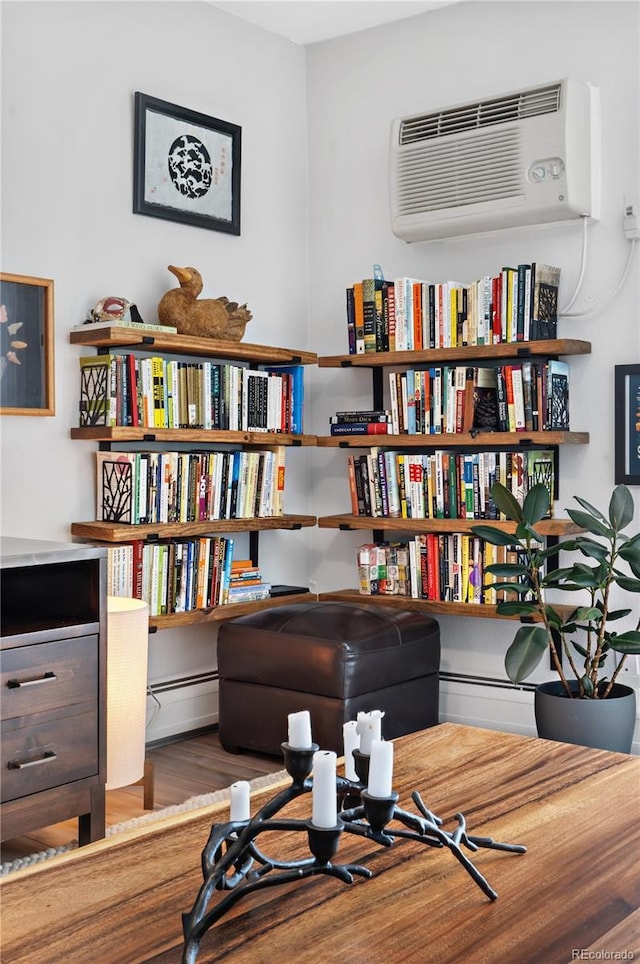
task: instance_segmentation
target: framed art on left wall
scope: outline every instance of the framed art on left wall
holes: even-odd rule
[[[241,128],[237,125],[137,92],[135,98],[134,186],[133,212],[240,236]]]
[[[48,279],[4,273],[0,273],[0,414],[11,415],[53,416],[55,412],[54,371],[54,282]]]

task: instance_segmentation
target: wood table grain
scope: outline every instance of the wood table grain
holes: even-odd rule
[[[274,961],[364,964],[442,964],[465,961],[486,964],[564,964],[573,960],[640,959],[640,760],[634,757],[447,723],[395,741],[394,785],[402,807],[415,810],[409,795],[416,788],[449,830],[457,810],[466,815],[469,833],[527,846],[524,856],[483,849],[470,856],[500,897],[490,902],[450,853],[402,840],[385,849],[364,838],[343,834],[337,862],[358,861],[374,871],[371,879],[356,878],[351,886],[323,876],[246,897],[204,937],[198,962],[225,961],[270,964]],[[174,817],[88,846],[7,878],[0,888],[2,923],[1,960],[6,964],[179,962],[182,948],[181,912],[190,910],[201,882],[200,854],[212,822],[229,818],[225,804]],[[301,835],[278,834],[268,845],[283,857],[299,850]],[[285,816],[310,817],[311,799],[308,794],[288,806]],[[252,808],[274,794],[271,789],[254,794]]]

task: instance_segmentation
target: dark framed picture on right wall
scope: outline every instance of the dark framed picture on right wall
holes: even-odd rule
[[[615,431],[615,484],[640,485],[640,365],[631,365],[615,366],[614,405]]]

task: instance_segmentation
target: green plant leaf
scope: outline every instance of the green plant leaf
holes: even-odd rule
[[[544,627],[526,625],[519,628],[505,656],[505,667],[508,677],[514,684],[518,685],[531,674],[541,660],[548,647],[548,639]]]
[[[633,520],[634,512],[634,504],[632,495],[628,488],[624,485],[617,485],[612,494],[609,505],[609,520],[613,528],[617,531],[624,529]]]
[[[610,647],[617,652],[629,655],[640,655],[640,632],[636,631],[629,631],[618,635],[612,635],[610,638]]]
[[[471,531],[474,535],[483,539],[493,545],[500,546],[512,546],[514,543],[514,536],[494,527],[480,525],[471,527]]]
[[[510,520],[520,522],[523,518],[522,508],[513,495],[505,486],[498,482],[491,487],[491,498],[499,510]]]
[[[640,592],[640,579],[635,579],[631,577],[617,576],[615,582],[621,587],[629,592],[638,593]]]
[[[579,644],[573,639],[571,642],[572,647],[584,658],[586,659],[588,655],[587,649]]]
[[[619,548],[619,556],[624,560],[637,569],[640,565],[640,540],[634,539],[622,544]]]
[[[581,680],[582,687],[584,692],[584,694],[587,698],[591,698],[594,694],[594,686],[592,680],[586,674]]]
[[[565,567],[549,571],[543,578],[543,586],[561,588],[563,580],[565,580],[571,571],[571,567]]]
[[[543,535],[536,531],[531,524],[525,521],[523,521],[517,524],[515,535],[518,541],[525,543],[527,539],[532,540],[536,542],[543,543],[544,539]]]
[[[620,610],[610,611],[607,614],[607,622],[615,621],[619,619],[624,618],[629,615],[633,611],[630,609],[624,609]]]
[[[567,509],[567,513],[574,523],[592,533],[600,536],[609,539],[614,535],[614,531],[604,524],[587,513],[574,510]]]
[[[539,483],[530,488],[523,502],[522,513],[523,520],[529,525],[533,525],[547,515],[549,508],[550,502],[548,489],[546,485]]]
[[[515,576],[526,575],[529,571],[527,567],[518,563],[495,563],[485,567],[485,572],[489,573],[493,575],[507,578],[511,576]]]
[[[561,617],[554,608],[550,605],[546,605],[545,608],[547,619],[551,626],[559,629],[563,628],[563,621]]]
[[[569,546],[563,543],[561,548],[574,551],[579,551],[585,556],[596,559],[600,561],[604,561],[608,558],[609,552],[609,547],[601,543],[599,543],[585,537],[572,540],[573,545]]]
[[[597,621],[602,619],[602,612],[600,609],[593,607],[579,607],[571,615],[572,621],[581,621],[585,622],[590,621]]]
[[[556,556],[559,550],[565,548],[565,544],[564,542],[558,545],[550,545],[546,548],[538,549],[536,552],[537,558],[542,561],[548,558]]]
[[[582,564],[575,564],[562,578],[561,589],[571,591],[576,588],[597,588],[603,581],[602,574],[598,568],[594,568],[588,567]]]
[[[572,497],[589,513],[596,518],[600,519],[603,523],[607,523],[607,519],[599,509],[579,496]]]
[[[493,589],[497,591],[506,590],[513,592],[519,595],[529,592],[529,586],[520,583],[508,582],[496,582],[486,584],[485,588]]]
[[[535,603],[522,601],[506,601],[498,604],[500,615],[526,615],[537,614],[539,610],[537,605]]]

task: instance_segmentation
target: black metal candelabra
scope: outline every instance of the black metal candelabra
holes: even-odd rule
[[[382,846],[391,846],[396,838],[404,838],[436,848],[448,848],[488,898],[494,901],[498,895],[464,852],[463,847],[473,852],[485,848],[520,854],[527,852],[524,846],[496,842],[492,838],[468,835],[464,814],[456,813],[457,826],[452,832],[442,829],[443,821],[425,806],[419,793],[413,790],[412,799],[420,815],[414,814],[397,807],[398,794],[394,792],[387,798],[374,797],[367,791],[370,757],[357,750],[353,751],[357,782],[337,775],[336,788],[338,811],[336,826],[329,828],[315,826],[311,820],[279,819],[275,816],[293,799],[314,789],[311,774],[316,743],[307,749],[297,749],[284,742],[282,746],[286,769],[292,780],[291,785],[281,790],[249,820],[213,824],[201,858],[203,881],[191,911],[182,915],[184,939],[182,964],[195,964],[203,935],[243,897],[257,890],[301,880],[310,876],[329,875],[351,885],[355,876],[370,878],[373,872],[361,865],[333,863],[341,834],[345,832],[372,839]],[[256,844],[257,837],[267,831],[289,831],[306,833],[311,856],[293,861],[278,860],[264,854]],[[227,892],[209,909],[216,891]],[[393,820],[407,829],[388,827]]]

